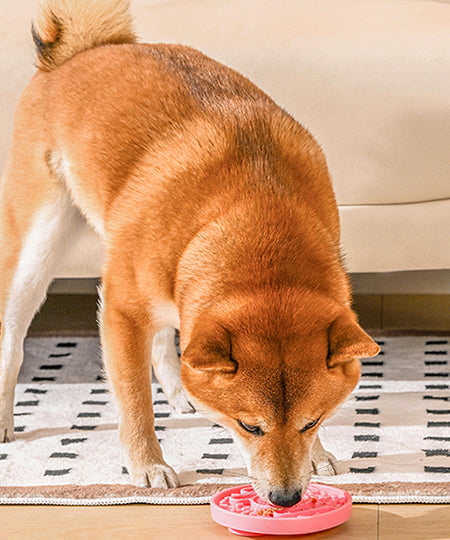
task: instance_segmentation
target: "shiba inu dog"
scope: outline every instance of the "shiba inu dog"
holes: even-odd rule
[[[127,0],[43,0],[32,28],[38,69],[17,104],[12,144],[1,182],[0,205],[0,309],[1,331],[0,388],[0,443],[13,439],[14,388],[23,356],[23,340],[34,313],[41,304],[62,257],[87,220],[102,238],[105,252],[102,276],[101,335],[105,364],[120,410],[120,433],[135,483],[146,486],[176,487],[176,473],[164,461],[154,430],[150,373],[152,365],[170,402],[180,411],[192,410],[191,402],[230,430],[242,449],[257,493],[276,504],[290,506],[300,501],[314,470],[333,475],[333,457],[323,449],[317,436],[318,427],[347,397],[359,379],[359,358],[377,355],[379,347],[360,327],[351,308],[351,290],[341,259],[338,211],[324,154],[310,133],[242,75],[186,46],[136,43]],[[173,340],[174,328],[180,329],[182,357],[180,366]]]

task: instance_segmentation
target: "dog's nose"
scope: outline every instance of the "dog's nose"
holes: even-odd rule
[[[292,506],[298,503],[301,499],[301,491],[299,490],[294,491],[290,490],[278,490],[269,492],[269,500],[274,504],[279,506],[288,507]]]

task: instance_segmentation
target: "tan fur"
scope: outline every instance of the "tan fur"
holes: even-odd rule
[[[129,10],[129,0],[66,0],[40,0],[38,13],[33,24],[33,35],[35,42],[37,67],[42,70],[49,71],[66,61],[76,54],[83,51],[99,45],[115,43],[134,43],[136,39]]]
[[[360,328],[350,307],[350,286],[340,258],[338,212],[323,152],[310,134],[245,77],[190,48],[174,45],[134,44],[126,2],[98,0],[86,11],[87,2],[54,1],[44,2],[36,25],[37,43],[54,44],[40,52],[39,71],[30,82],[17,107],[14,136],[1,190],[2,258],[0,267],[2,315],[11,303],[10,291],[26,237],[33,229],[37,213],[59,190],[68,190],[75,205],[104,238],[105,252],[101,333],[107,369],[121,412],[121,435],[136,483],[161,487],[176,485],[175,472],[164,463],[154,432],[150,379],[150,353],[153,336],[170,320],[180,319],[183,384],[194,401],[233,431],[248,457],[250,473],[261,496],[268,498],[275,493],[283,497],[305,489],[315,464],[327,454],[316,440],[317,428],[301,432],[306,422],[329,416],[351,391],[359,378],[359,357],[376,355],[378,347]],[[260,437],[242,430],[237,420],[260,427],[265,433]]]

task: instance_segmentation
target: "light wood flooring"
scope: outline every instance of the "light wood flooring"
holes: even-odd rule
[[[0,506],[0,538],[10,540],[86,539],[101,540],[105,539],[186,540],[230,540],[239,538],[211,520],[208,505],[190,506],[167,506],[130,505],[124,506],[89,507],[27,506]],[[450,540],[450,505],[383,505],[361,504],[354,505],[351,518],[345,523],[334,529],[316,534],[288,537],[306,540],[312,539],[355,540]],[[267,539],[283,537],[266,536]]]
[[[0,539],[14,540],[55,539],[129,539],[168,540],[215,540],[239,538],[211,520],[208,505],[190,506],[157,506],[141,505],[84,507],[18,506],[0,506]],[[344,524],[334,529],[316,534],[289,538],[351,540],[450,540],[450,505],[434,505],[404,504],[398,505],[354,504],[351,518]],[[95,328],[95,299],[86,297],[82,302],[73,298],[65,301],[61,298],[52,298],[33,324],[34,331],[51,330],[88,330]],[[268,539],[278,537],[265,536]],[[365,308],[373,309],[366,304]]]

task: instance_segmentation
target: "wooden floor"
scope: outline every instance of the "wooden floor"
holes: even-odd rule
[[[167,506],[130,505],[124,506],[89,507],[25,506],[0,506],[0,538],[9,540],[102,539],[188,540],[230,540],[239,538],[211,520],[208,505],[190,506]],[[354,505],[351,518],[339,527],[325,532],[301,536],[291,536],[288,538],[351,540],[450,540],[450,505],[383,505],[361,504]],[[266,536],[267,539],[280,537]]]
[[[94,539],[199,540],[239,539],[211,520],[208,506],[159,506],[141,505],[84,507],[32,506],[0,506],[0,539],[10,540],[59,539]],[[352,517],[344,524],[334,529],[320,533],[289,538],[352,540],[450,540],[450,505],[389,505],[359,504],[353,506]],[[61,298],[51,298],[33,324],[33,329],[38,332],[44,330],[87,330],[95,328],[95,299],[86,297],[83,301],[73,298],[68,302]]]

